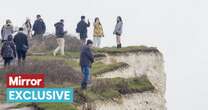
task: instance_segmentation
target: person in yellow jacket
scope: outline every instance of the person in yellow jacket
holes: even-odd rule
[[[93,39],[94,41],[94,47],[100,48],[101,40],[102,37],[104,37],[104,34],[102,26],[98,17],[96,17],[94,23]]]

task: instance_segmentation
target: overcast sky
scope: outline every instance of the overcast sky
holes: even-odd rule
[[[80,18],[81,15],[85,15],[93,23],[94,18],[98,16],[99,17],[104,28],[105,37],[102,41],[102,46],[111,46],[115,45],[115,38],[112,34],[116,18],[119,15],[123,17],[124,25],[124,33],[122,37],[122,41],[124,45],[141,45],[156,46],[163,52],[165,60],[165,67],[168,79],[167,80],[167,102],[168,110],[204,110],[208,109],[207,103],[208,95],[207,79],[208,75],[208,70],[206,68],[208,64],[208,13],[208,0],[0,0],[1,5],[0,8],[0,26],[4,25],[5,19],[10,18],[15,26],[21,26],[27,16],[34,20],[36,15],[37,14],[41,14],[47,25],[47,32],[54,32],[53,24],[62,18],[65,19],[65,28],[71,34],[75,34],[75,27]],[[89,28],[89,37],[92,38],[92,28]]]

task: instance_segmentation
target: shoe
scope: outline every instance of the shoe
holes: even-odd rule
[[[87,88],[87,83],[85,82],[81,84],[81,89],[83,89],[83,90]]]
[[[123,45],[119,44],[119,48],[123,47],[121,46]]]
[[[118,43],[117,48],[121,48],[121,44],[119,44]]]
[[[53,56],[56,56],[56,54],[57,53],[53,52]]]

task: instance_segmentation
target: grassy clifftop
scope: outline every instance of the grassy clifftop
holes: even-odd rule
[[[98,49],[94,49],[95,52],[103,53],[114,54],[115,56],[115,54],[130,53],[145,52],[159,52],[159,50],[158,49],[154,47],[140,46],[128,46],[130,47],[126,47],[118,49],[114,47],[107,47]]]

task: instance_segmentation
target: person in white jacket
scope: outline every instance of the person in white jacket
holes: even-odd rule
[[[1,30],[2,42],[3,42],[8,40],[8,36],[13,34],[14,32],[14,28],[10,19],[7,19],[6,22],[5,26],[4,24]]]
[[[23,25],[24,33],[29,37],[27,38],[32,38],[32,26],[31,22],[29,18],[26,18],[26,20],[24,24]]]

